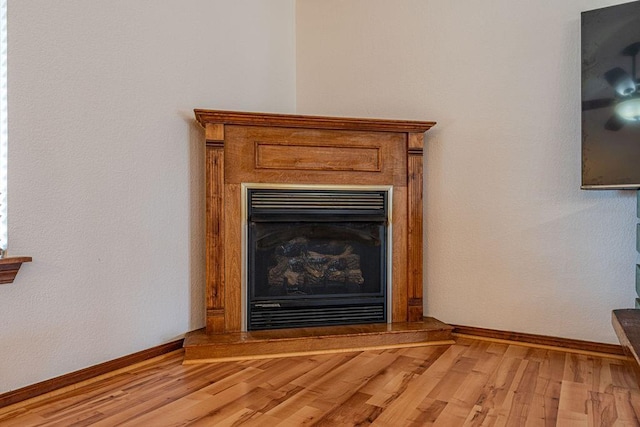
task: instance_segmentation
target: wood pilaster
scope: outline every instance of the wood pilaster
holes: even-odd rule
[[[222,125],[214,124],[207,124],[205,128],[206,142],[205,166],[206,192],[206,297],[206,327],[207,333],[221,333],[225,331],[224,303],[225,289],[225,281],[224,254],[225,250],[224,239],[224,174],[224,131]]]
[[[408,226],[408,255],[407,260],[408,282],[408,322],[419,321],[423,318],[423,153],[424,133],[410,133],[408,139],[407,161],[408,167],[408,194],[407,198],[408,212],[407,222]]]

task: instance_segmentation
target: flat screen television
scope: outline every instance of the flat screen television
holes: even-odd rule
[[[640,189],[640,77],[639,73],[640,51],[640,0],[614,6],[583,12],[581,16],[582,108],[582,189]]]

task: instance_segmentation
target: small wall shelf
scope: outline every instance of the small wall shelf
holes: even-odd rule
[[[14,280],[22,264],[23,263],[32,261],[32,257],[8,257],[0,259],[0,284],[4,284],[13,283]]]

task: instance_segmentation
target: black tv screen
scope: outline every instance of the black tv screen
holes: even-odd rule
[[[582,189],[640,189],[640,82],[639,78],[640,46],[640,0],[629,3],[583,12],[581,18],[582,90]]]

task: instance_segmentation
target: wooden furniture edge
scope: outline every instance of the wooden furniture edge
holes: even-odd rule
[[[427,121],[397,120],[391,119],[313,116],[285,114],[228,111],[216,110],[194,109],[196,119],[205,129],[207,123],[234,125],[282,127],[312,127],[320,129],[347,130],[403,132],[415,133],[420,132],[425,132],[434,126],[437,122]]]
[[[640,359],[639,355],[640,345],[640,309],[616,309],[612,311],[612,326],[625,353],[629,358],[629,365],[634,372],[640,385]]]
[[[20,256],[18,257],[12,257],[0,258],[0,265],[5,264],[10,264],[19,263],[30,262],[32,261],[32,257],[24,256]]]
[[[554,347],[564,349],[575,350],[583,352],[596,353],[617,356],[626,356],[623,347],[619,345],[557,337],[518,332],[506,331],[469,326],[459,325],[451,325],[453,328],[453,334],[458,335],[508,341],[539,346]]]
[[[187,359],[183,361],[183,365],[191,365],[207,363],[211,363],[228,362],[250,360],[260,360],[277,358],[292,357],[308,356],[330,354],[336,354],[367,351],[389,350],[401,348],[411,348],[433,346],[453,345],[456,341],[452,340],[443,340],[422,342],[410,343],[403,343],[383,345],[375,345],[358,347],[342,348],[322,350],[314,350],[254,355],[233,356],[225,357],[194,359]]]
[[[355,325],[339,325],[320,327],[294,328],[213,334],[208,334],[204,328],[186,334],[184,344],[184,364],[199,363],[208,363],[212,361],[244,360],[293,356],[407,347],[408,346],[445,345],[454,343],[451,333],[452,327],[431,317],[427,317],[419,322],[379,323]]]
[[[209,334],[205,327],[185,333],[184,343],[185,347],[192,344],[194,340],[204,337],[215,342],[245,344],[251,341],[271,342],[276,341],[290,341],[302,339],[315,339],[330,336],[348,336],[353,337],[386,334],[400,334],[411,332],[428,330],[433,331],[445,331],[452,332],[453,327],[432,317],[426,316],[421,321],[413,322],[376,323],[321,326],[315,326],[296,328],[273,329],[250,331],[237,331],[215,334]]]
[[[21,256],[19,257],[8,257],[0,259],[0,284],[6,284],[13,283],[23,263],[32,262],[32,257]]]
[[[37,383],[4,393],[0,395],[0,408],[2,408],[58,390],[102,375],[108,374],[120,369],[126,368],[132,365],[139,363],[182,349],[184,338],[174,341],[128,355],[96,365],[92,366],[57,377]]]

